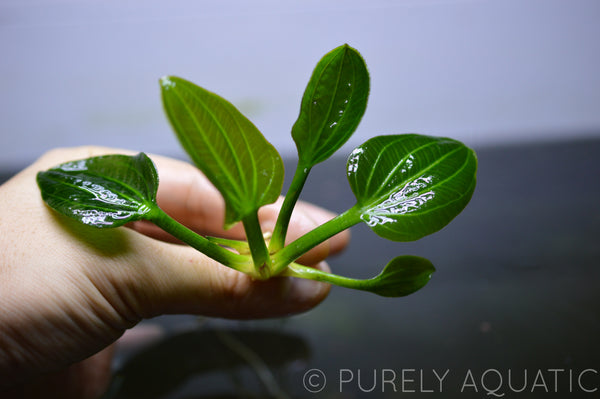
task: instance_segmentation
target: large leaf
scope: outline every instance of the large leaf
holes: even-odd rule
[[[352,189],[357,199],[356,209],[362,220],[366,223],[379,235],[385,238],[397,241],[410,241],[418,239],[441,229],[460,213],[469,201],[475,188],[477,163],[475,153],[463,144],[456,140],[411,134],[374,137],[355,149],[350,155],[347,165],[347,175]]]
[[[145,154],[141,153],[136,156],[116,155],[101,156],[65,163],[37,174],[37,181],[42,193],[42,197],[49,206],[59,212],[86,224],[101,228],[120,226],[131,221],[143,219],[156,207],[155,202],[158,183],[158,176],[152,162]]]
[[[161,81],[163,103],[167,115],[181,143],[193,161],[204,173],[221,193],[226,202],[226,216],[225,223],[227,227],[258,210],[261,206],[274,202],[280,194],[283,182],[283,162],[275,149],[263,136],[255,126],[230,103],[217,95],[181,78],[173,77],[163,77]]]
[[[310,167],[328,158],[348,140],[358,125],[365,111],[369,92],[369,75],[364,61],[358,52],[347,45],[343,45],[326,54],[319,62],[315,68],[303,96],[299,116],[292,129],[292,135],[297,147],[300,161],[303,167]]]

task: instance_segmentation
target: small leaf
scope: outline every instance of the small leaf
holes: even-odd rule
[[[361,280],[337,275],[306,266],[295,264],[290,264],[281,275],[295,277],[330,283],[342,287],[371,292],[386,297],[396,297],[405,296],[413,293],[425,286],[430,279],[435,269],[429,260],[420,257],[412,256],[398,256],[388,263],[380,274],[370,279]]]
[[[143,152],[135,156],[117,155],[106,155],[65,163],[37,174],[37,182],[45,202],[53,209],[80,222],[100,228],[117,227],[129,222],[146,218],[156,207],[155,201],[158,184],[157,172],[151,160]]]
[[[181,78],[173,77],[163,77],[161,81],[163,103],[167,115],[181,143],[191,158],[221,193],[226,202],[226,215],[225,224],[228,228],[234,223],[255,212],[262,206],[274,202],[281,192],[283,181],[283,162],[275,149],[263,136],[257,128],[230,103],[217,95]]]
[[[315,68],[303,96],[299,116],[292,129],[292,135],[297,147],[301,165],[308,168],[328,158],[344,144],[356,129],[365,111],[369,92],[369,75],[364,61],[359,53],[348,45],[343,45],[326,54],[319,62]]]
[[[405,296],[413,293],[424,287],[430,280],[435,268],[431,262],[425,258],[414,256],[398,256],[388,263],[382,272],[377,276],[369,280],[366,280],[369,284],[361,289],[386,297],[396,297]]]
[[[474,152],[463,144],[456,140],[411,134],[374,137],[355,149],[351,154],[347,163],[347,175],[352,189],[357,199],[356,208],[362,220],[381,237],[396,241],[410,241],[418,239],[441,229],[463,210],[472,196],[476,182],[477,159]]]

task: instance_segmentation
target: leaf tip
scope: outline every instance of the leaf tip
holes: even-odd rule
[[[162,76],[159,81],[162,88],[166,90],[168,90],[175,87],[177,85],[176,84],[172,79],[170,76]]]

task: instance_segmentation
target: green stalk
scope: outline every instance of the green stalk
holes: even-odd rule
[[[250,254],[249,246],[247,241],[243,241],[223,238],[221,237],[217,237],[207,236],[206,238],[210,241],[217,244],[234,249],[240,254]]]
[[[243,224],[252,257],[254,265],[254,273],[250,273],[256,278],[261,279],[268,279],[271,275],[271,260],[258,219],[257,211],[241,219]]]
[[[161,209],[157,207],[152,211],[152,216],[148,219],[165,231],[211,258],[224,265],[239,271],[247,273],[252,271],[251,267],[246,256],[239,255],[224,248],[212,242],[183,225],[178,222],[167,214]]]
[[[285,197],[273,231],[272,237],[269,246],[270,253],[274,253],[282,249],[285,244],[285,240],[292,212],[311,169],[311,167],[305,167],[299,161],[289,189]]]
[[[313,280],[332,284],[343,287],[371,292],[379,282],[378,276],[370,279],[357,279],[341,276],[323,271],[307,266],[291,263],[281,275],[283,276],[294,277]]]
[[[355,206],[325,223],[319,226],[302,236],[272,255],[273,265],[273,274],[276,275],[283,271],[286,267],[308,251],[336,234],[345,230],[361,221],[358,208]]]

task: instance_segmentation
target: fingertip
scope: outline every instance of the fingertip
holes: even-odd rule
[[[319,304],[328,296],[331,287],[330,284],[307,279],[297,278],[290,278],[291,284],[290,290],[288,296],[290,303],[297,307],[295,313],[299,313],[311,309]],[[313,267],[326,272],[331,272],[329,267],[325,262],[321,262]]]
[[[226,300],[212,308],[209,315],[237,319],[253,319],[283,317],[306,312],[321,303],[328,296],[331,285],[317,281],[290,277],[273,277],[266,281],[257,281],[244,274],[232,271],[223,275],[218,285],[213,287],[213,292]],[[330,271],[326,263],[322,262],[314,266],[321,270]]]
[[[291,217],[288,234],[286,238],[286,245],[321,225],[336,217],[336,214],[309,203],[299,202],[297,207]],[[296,262],[306,265],[315,264],[325,259],[329,256],[341,252],[346,246],[350,239],[350,234],[349,230],[344,230],[321,243],[300,257]]]
[[[348,244],[351,238],[351,230],[347,229],[335,235],[329,239],[330,247],[330,255],[336,254],[342,251]]]

